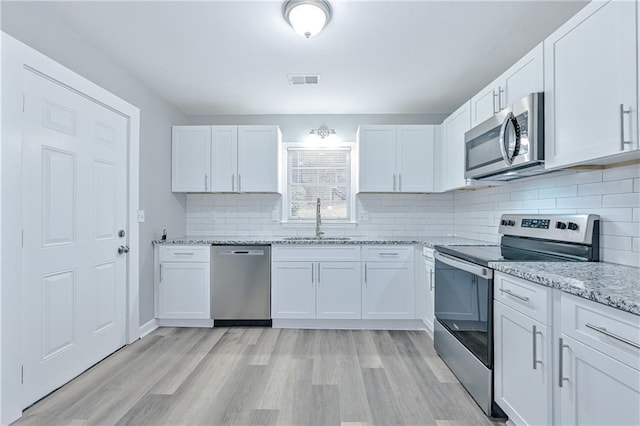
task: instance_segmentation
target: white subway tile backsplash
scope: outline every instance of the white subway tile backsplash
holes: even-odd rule
[[[539,190],[539,198],[554,198],[569,197],[573,197],[577,196],[577,185],[568,185],[564,186],[560,186],[548,188],[544,188]]]
[[[603,195],[603,207],[640,207],[640,193],[629,192],[631,193],[619,194],[607,195]]]
[[[556,207],[560,208],[577,208],[598,207],[602,206],[602,195],[597,195],[595,196],[573,197],[565,198],[561,198],[557,199]]]
[[[583,196],[594,195],[631,193],[633,190],[633,179],[625,179],[627,180],[610,181],[578,185],[578,196]]]

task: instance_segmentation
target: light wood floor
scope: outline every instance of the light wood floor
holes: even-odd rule
[[[253,328],[182,329],[162,328],[112,355],[77,378],[28,409],[16,424],[56,425],[60,424],[139,425],[308,425],[481,425],[493,424],[482,412],[433,350],[432,341],[424,332],[304,330]]]

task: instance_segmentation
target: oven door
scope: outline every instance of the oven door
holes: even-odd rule
[[[493,270],[488,268],[440,253],[436,252],[435,257],[435,317],[438,322],[488,368],[492,368],[493,360]]]

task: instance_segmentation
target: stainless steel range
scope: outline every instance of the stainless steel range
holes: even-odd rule
[[[435,304],[434,345],[437,352],[487,415],[501,415],[501,410],[493,402],[493,271],[489,266],[489,262],[514,261],[518,262],[533,261],[599,261],[599,215],[534,215],[506,214],[501,216],[499,232],[502,236],[500,245],[490,246],[435,246]]]

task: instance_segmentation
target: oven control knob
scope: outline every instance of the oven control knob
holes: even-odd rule
[[[505,220],[501,220],[501,225],[503,226],[507,226],[508,222]]]
[[[569,230],[574,230],[574,231],[579,229],[579,227],[576,223],[570,222],[568,222],[567,226]]]
[[[511,220],[508,221],[508,226],[515,226],[515,221]]]
[[[559,229],[565,229],[567,228],[567,224],[563,222],[557,222],[556,224],[556,228]]]

